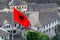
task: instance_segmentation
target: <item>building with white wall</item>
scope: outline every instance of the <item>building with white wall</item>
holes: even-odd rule
[[[42,12],[35,11],[31,12],[30,14],[30,11],[28,17],[31,23],[30,29],[31,29],[35,31],[41,32],[47,34],[50,38],[54,38],[52,37],[56,36],[55,31],[56,28],[59,23],[59,15],[58,17],[57,12]],[[24,33],[26,30],[24,29],[22,32]],[[23,36],[25,39],[25,35],[23,34],[22,38]]]
[[[57,12],[40,12],[40,13],[37,13],[38,15],[36,15],[36,13],[33,14],[30,14],[29,18],[32,18],[35,19],[36,18],[36,20],[29,19],[32,20],[31,22],[31,27],[30,27],[32,30],[38,31],[49,35],[50,38],[53,38],[56,34],[55,34],[55,28],[59,23],[58,19],[59,19],[59,16],[57,15]],[[32,16],[32,15],[36,15],[36,16]],[[33,17],[34,17],[34,18]],[[36,17],[37,17],[37,18]],[[33,21],[33,22],[32,22]]]
[[[0,25],[1,27],[11,33],[10,34],[12,33],[12,27],[13,27],[13,31],[14,35],[20,34],[19,33],[20,31],[21,30],[17,28],[21,25],[17,25],[17,23],[15,26],[14,20],[12,16],[12,12],[7,12],[9,13],[5,12],[0,12]],[[12,25],[13,22],[13,26]],[[17,26],[17,27],[16,28],[16,26]]]
[[[30,29],[44,33],[48,34],[50,38],[51,36],[51,39],[54,35],[55,37],[55,31],[54,33],[55,27],[58,23],[58,18],[59,18],[57,14],[57,8],[56,4],[52,3],[50,4],[27,4],[29,5],[25,8],[28,9],[24,11],[27,11],[26,14],[28,17],[31,23],[31,25]],[[0,20],[2,20],[0,24],[2,23],[3,26],[1,27],[3,28],[7,30],[7,31],[11,33],[12,31],[12,20],[13,20],[12,17],[12,12],[8,12],[8,14],[5,12],[6,13],[2,12],[0,13],[1,15],[1,19]],[[13,23],[14,23],[13,27],[14,35],[20,34],[22,37],[25,37],[24,33],[25,31],[25,29],[22,30],[22,26],[18,24],[13,21]],[[6,23],[8,24],[3,25],[3,20],[5,20],[5,19],[10,23]],[[20,6],[22,8],[20,5],[20,3],[18,6],[16,5],[17,6],[13,5],[15,6],[11,5],[10,7],[17,7],[15,8],[19,7]],[[4,16],[3,17],[1,13],[3,13]],[[52,6],[53,5],[55,6]],[[38,6],[38,7],[37,8],[37,6]],[[44,8],[44,6],[45,6],[45,7]],[[50,8],[50,6],[51,6],[51,7]],[[14,8],[12,8],[12,9],[13,9]],[[20,8],[18,8],[18,9],[19,9]],[[21,11],[22,11],[22,10],[21,9]],[[52,11],[51,12],[51,10],[52,10]],[[7,19],[7,17],[8,17],[8,18]],[[19,27],[21,28],[18,28]],[[49,34],[50,34],[51,35],[49,35]]]
[[[14,35],[20,34],[21,29],[20,29],[20,25],[15,22],[14,22],[14,19],[12,18],[13,16],[12,15],[13,15],[12,13],[13,13],[13,9],[14,7],[22,11],[23,13],[26,13],[27,10],[27,3],[24,1],[19,0],[17,1],[17,0],[15,1],[15,0],[13,0],[7,4],[9,4],[9,6],[11,8],[7,9],[7,8],[5,8],[7,6],[5,5],[2,7],[4,9],[0,10],[0,19],[1,21],[0,21],[0,26],[9,32],[10,32],[10,35],[12,33],[12,27],[13,27],[13,33]],[[4,20],[7,20],[9,22],[4,24]],[[12,22],[14,23],[13,26],[12,26]],[[4,3],[3,4],[4,4]],[[2,4],[1,4],[2,5]],[[0,7],[1,8],[1,7]],[[13,21],[12,20],[13,20]]]
[[[24,1],[20,1],[20,0],[18,1],[17,0],[15,1],[13,0],[13,2],[10,4],[10,9],[9,9],[10,12],[5,12],[5,13],[3,12],[0,13],[1,14],[1,19],[0,19],[1,21],[0,21],[0,25],[2,26],[2,28],[6,29],[7,31],[11,33],[12,32],[12,27],[13,27],[14,35],[20,34],[22,37],[26,37],[24,36],[25,29],[22,30],[22,26],[16,23],[13,21],[14,25],[12,26],[12,21],[13,19],[12,19],[12,13],[11,12],[14,7],[17,8],[22,11],[23,13],[26,13],[27,16],[27,15],[31,23],[31,26],[30,29],[37,31],[48,34],[50,38],[53,38],[53,36],[55,36],[55,32],[54,31],[57,24],[59,23],[59,20],[58,21],[59,18],[57,14],[57,6],[56,3],[49,3],[47,4],[47,3],[46,4],[36,4],[34,3],[33,4],[31,3],[31,4],[28,4],[25,2]],[[3,21],[6,19],[9,23],[6,24],[5,25],[3,25]],[[2,13],[4,13],[4,14],[3,14],[4,16],[2,16]],[[7,17],[9,17],[7,18]],[[8,14],[7,13],[8,13]],[[3,25],[3,26],[2,25]],[[19,27],[19,28],[18,28]]]
[[[26,13],[29,13],[28,17],[31,23],[31,25],[30,29],[41,32],[46,34],[51,38],[52,38],[56,35],[55,32],[55,28],[59,23],[59,16],[57,14],[57,9],[58,11],[56,3],[50,3],[46,4],[48,3],[44,4],[34,4],[30,3],[32,4],[28,4],[28,11],[30,11]]]

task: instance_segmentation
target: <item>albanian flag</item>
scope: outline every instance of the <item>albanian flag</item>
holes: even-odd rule
[[[15,8],[14,9],[14,21],[20,24],[26,28],[29,28],[30,24],[30,22],[26,16],[20,11]]]

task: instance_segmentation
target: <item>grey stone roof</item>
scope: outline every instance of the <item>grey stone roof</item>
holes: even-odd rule
[[[12,23],[12,13],[8,12],[10,13],[2,12],[0,12],[0,26],[2,26],[4,21],[5,20],[7,20],[11,25]]]
[[[43,26],[51,23],[52,22],[57,21],[55,20],[59,20],[59,15],[58,17],[57,12],[42,12],[40,13],[39,14],[39,20],[41,25]]]
[[[7,0],[0,0],[0,2],[5,2],[9,0]]]
[[[29,3],[28,6],[28,11],[36,11],[34,10],[43,11],[53,11],[57,10],[57,6],[56,3],[49,3],[39,4],[35,4]]]
[[[12,4],[10,5],[13,6],[23,5],[28,4],[24,1],[18,0],[14,0]]]
[[[9,8],[9,5],[8,5],[11,0],[0,0],[0,10],[5,8]]]
[[[57,15],[57,12],[41,12],[39,13],[40,14],[33,18],[31,17],[31,20],[33,21],[32,19],[35,19],[36,17],[39,16],[38,20],[39,19],[38,21],[36,22],[37,19],[36,20],[34,20],[34,23],[30,25],[34,25],[35,27],[42,27],[44,26],[51,23],[51,22],[54,22],[54,21],[59,20],[59,16]],[[36,22],[36,23],[35,23]]]
[[[5,9],[3,8],[7,8],[7,5],[2,3],[0,3],[0,10]]]
[[[5,2],[9,2],[13,0],[0,0],[1,4],[3,2],[4,3]]]

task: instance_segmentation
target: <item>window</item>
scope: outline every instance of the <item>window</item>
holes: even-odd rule
[[[16,33],[16,30],[14,30],[13,33]]]
[[[16,28],[16,23],[15,26]]]
[[[45,29],[45,26],[44,27]]]
[[[19,10],[21,10],[21,7],[19,7]]]
[[[39,31],[39,27],[37,27],[38,29]]]
[[[17,25],[22,26],[20,24]]]
[[[48,30],[45,31],[48,32]]]
[[[2,38],[3,40],[3,35]]]
[[[7,25],[6,28],[10,28],[10,25]]]
[[[23,6],[22,7],[23,9]]]
[[[51,30],[49,27],[49,32]]]
[[[5,27],[8,28],[8,26]]]
[[[45,31],[42,32],[45,33]]]
[[[54,27],[51,28],[54,29]]]
[[[19,8],[18,6],[17,9]]]
[[[10,29],[10,24],[9,27]]]

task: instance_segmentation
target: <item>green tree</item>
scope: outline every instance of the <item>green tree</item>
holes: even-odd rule
[[[27,40],[50,40],[48,36],[49,35],[47,35],[43,33],[30,30],[26,31],[25,33]]]
[[[60,40],[60,35],[56,35],[53,39],[54,40]]]

